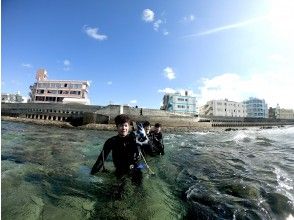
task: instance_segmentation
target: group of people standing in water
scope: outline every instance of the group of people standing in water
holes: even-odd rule
[[[115,123],[117,131],[117,135],[110,138],[106,141],[101,152],[92,168],[91,173],[93,175],[101,170],[105,170],[104,163],[108,156],[111,150],[112,152],[112,158],[115,168],[115,173],[116,177],[120,180],[126,177],[130,177],[132,181],[135,185],[141,185],[143,177],[142,171],[142,158],[148,167],[145,158],[147,156],[153,157],[157,155],[164,155],[164,150],[163,137],[161,131],[161,125],[158,123],[155,124],[153,130],[151,130],[151,124],[147,121],[143,122],[142,126],[145,130],[140,133],[144,135],[144,141],[141,142],[139,141],[136,129],[133,131],[131,131],[131,120],[129,116],[125,114],[121,114],[115,117]]]

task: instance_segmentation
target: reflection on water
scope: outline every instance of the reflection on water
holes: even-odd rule
[[[106,173],[99,173],[94,176],[88,174],[106,139],[115,134],[112,132],[56,128],[8,122],[2,122],[2,144],[1,161],[2,219],[9,219],[123,219],[284,219],[294,212],[294,191],[293,187],[294,167],[294,128],[290,127],[262,130],[254,129],[227,132],[187,133],[165,134],[165,141],[166,153],[163,157],[149,158],[148,163],[155,172],[156,176],[150,176],[145,169],[144,180],[142,187],[133,186],[128,179],[122,198],[116,200],[113,193],[117,186],[116,180],[112,172]],[[114,169],[110,157],[105,164],[110,171]]]

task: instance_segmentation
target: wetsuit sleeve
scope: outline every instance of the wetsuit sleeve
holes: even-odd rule
[[[104,163],[107,158],[109,154],[112,149],[112,145],[110,143],[110,139],[108,139],[105,143],[103,148],[94,165],[92,168],[91,173],[89,174],[93,175],[98,172],[99,172],[99,171],[104,164]]]
[[[164,146],[162,133],[160,133],[160,136],[162,148],[161,152],[163,156],[164,154]]]

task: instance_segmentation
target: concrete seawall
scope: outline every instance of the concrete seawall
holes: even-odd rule
[[[86,128],[103,128],[107,130],[113,130],[114,119],[117,115],[122,113],[127,114],[131,117],[132,121],[140,121],[142,122],[148,120],[153,125],[158,122],[162,124],[162,126],[171,130],[175,128],[182,131],[199,130],[209,130],[220,127],[224,128],[235,127],[240,127],[257,126],[262,127],[269,126],[290,125],[294,125],[294,120],[283,120],[267,119],[245,118],[221,117],[213,117],[207,118],[201,117],[197,117],[193,115],[178,114],[169,112],[163,110],[134,108],[133,107],[116,105],[103,106],[59,104],[31,103],[2,103],[1,112],[3,116],[15,117],[16,118],[42,121],[46,124],[47,121],[54,121],[68,123],[74,126],[82,126]],[[106,126],[108,124],[111,126]]]

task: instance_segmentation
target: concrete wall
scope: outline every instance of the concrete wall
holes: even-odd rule
[[[106,115],[103,115],[95,113],[91,113],[85,112],[83,115],[83,122],[84,126],[86,124],[94,123],[99,124],[108,124],[109,122],[110,117]]]
[[[100,123],[108,123],[109,119],[107,116],[99,115],[93,115],[96,110],[102,108],[101,106],[94,106],[73,104],[69,104],[35,103],[2,103],[1,110],[1,114],[4,116],[8,116],[26,118],[44,120],[62,121],[66,121],[71,123],[76,126],[81,125],[91,120],[87,116],[84,121],[84,114],[88,114],[86,115],[92,114],[94,119],[93,123],[99,122]]]
[[[149,121],[153,125],[156,123],[161,123],[163,127],[206,127],[210,126],[219,127],[244,126],[258,126],[279,125],[294,124],[294,120],[284,120],[248,118],[226,117],[222,117],[202,118],[204,122],[198,122],[199,118],[188,115],[181,115],[161,110],[151,109],[142,109],[142,116],[141,113],[141,108],[135,108],[127,106],[113,105],[103,107],[99,106],[75,105],[64,104],[30,103],[2,103],[2,115],[5,116],[20,117],[33,119],[46,120],[66,121],[71,123],[72,125],[76,126],[88,124],[114,124],[114,118],[121,113],[127,114],[131,117],[132,121]]]
[[[138,121],[142,122],[144,121],[148,121],[153,125],[157,122],[162,124],[162,126],[175,127],[193,126],[197,126],[198,122],[197,123],[197,118],[189,115],[182,115],[176,114],[161,110],[151,109],[145,109],[147,108],[142,109],[142,116],[141,113],[141,108],[135,108],[127,106],[123,106],[123,113],[128,115],[131,117],[132,121]],[[109,117],[109,123],[114,123],[114,119],[117,115],[121,113],[121,106],[119,105],[111,105],[100,109],[95,112],[97,114],[108,115]]]

